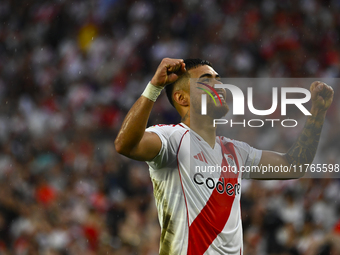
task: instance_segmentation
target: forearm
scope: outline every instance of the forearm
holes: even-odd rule
[[[308,117],[305,125],[300,135],[295,143],[288,151],[285,155],[287,162],[291,165],[301,165],[308,164],[312,163],[316,153],[324,120],[325,118],[326,112],[319,112],[313,109],[311,110],[312,116]]]
[[[138,145],[142,138],[144,134],[147,124],[154,102],[147,98],[142,95],[135,103],[129,111],[123,122],[120,130],[115,141],[115,146],[117,151],[122,154],[126,154]]]
[[[264,166],[289,166],[287,167],[302,166],[303,170],[307,169],[305,164],[311,164],[316,154],[321,132],[327,110],[332,102],[334,93],[332,88],[324,83],[317,81],[312,83],[310,88],[312,101],[311,116],[307,118],[305,125],[300,135],[294,145],[290,148],[286,154],[269,151],[263,151],[259,165]],[[289,172],[272,173],[274,172],[258,173],[254,173],[249,177],[256,179],[284,179],[299,178],[304,175],[305,171],[293,172],[287,171]]]
[[[148,161],[154,158],[160,151],[162,143],[158,135],[151,132],[145,132],[146,126],[154,103],[165,86],[175,82],[180,76],[186,72],[184,61],[181,59],[176,59],[164,58],[158,67],[155,74],[141,96],[132,107],[125,118],[115,141],[115,147],[117,152],[135,160]]]

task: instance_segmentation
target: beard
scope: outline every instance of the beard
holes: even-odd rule
[[[218,119],[223,117],[229,112],[229,108],[227,104],[223,101],[222,100],[222,105],[218,104],[216,107],[214,103],[208,104],[207,115],[214,119]]]

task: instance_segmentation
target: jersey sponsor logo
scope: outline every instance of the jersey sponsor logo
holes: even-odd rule
[[[210,189],[211,194],[205,205],[193,221],[189,227],[189,233],[188,254],[204,254],[216,238],[223,230],[231,216],[233,221],[236,216],[231,214],[234,202],[238,202],[240,195],[234,196],[241,193],[241,187],[238,183],[238,177],[239,173],[235,174],[231,172],[221,172],[220,177],[218,178],[206,178],[200,172],[193,176],[195,180],[192,180],[194,185],[200,185],[196,188],[206,189]],[[220,140],[222,161],[220,165],[228,167],[229,166],[224,154],[233,154],[237,169],[239,165],[233,143],[222,143]],[[240,220],[239,216],[237,220]]]
[[[226,182],[227,178],[221,177],[221,178],[217,180],[210,177],[206,178],[200,173],[196,173],[193,177],[194,182],[198,185],[204,185],[209,189],[216,189],[216,191],[220,194],[226,193],[227,195],[232,196],[236,195],[235,196],[240,194],[240,183],[234,183]]]

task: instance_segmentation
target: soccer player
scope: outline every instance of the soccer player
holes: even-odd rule
[[[238,255],[243,254],[242,247],[243,243],[240,207],[241,178],[264,179],[283,179],[298,178],[303,175],[298,171],[294,173],[285,172],[264,174],[254,172],[246,173],[240,171],[241,167],[262,165],[282,166],[310,164],[314,158],[326,112],[333,100],[333,91],[331,87],[321,82],[313,82],[310,88],[312,102],[311,113],[306,122],[304,129],[293,146],[285,154],[269,151],[262,151],[254,148],[243,142],[216,136],[216,129],[212,124],[212,120],[226,115],[229,109],[226,101],[226,91],[222,89],[216,89],[222,103],[215,105],[212,99],[208,97],[208,109],[212,110],[209,115],[201,115],[199,104],[204,86],[221,83],[219,76],[208,61],[197,59],[182,60],[165,58],[161,62],[152,79],[141,96],[132,107],[126,117],[115,141],[116,151],[132,159],[148,162],[161,229],[160,254],[191,254],[195,255],[208,254]],[[147,122],[154,103],[160,93],[165,86],[168,97],[171,103],[176,109],[182,118],[181,123],[172,125],[157,125],[146,129]],[[216,171],[209,173],[202,171],[195,171],[197,165],[201,170],[205,166],[231,167],[232,171]],[[190,91],[190,78],[198,79],[196,85],[197,89]]]

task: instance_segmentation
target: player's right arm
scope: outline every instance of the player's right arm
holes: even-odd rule
[[[132,107],[125,118],[115,141],[115,147],[117,152],[130,158],[142,161],[149,161],[156,157],[161,149],[162,143],[157,134],[150,132],[145,132],[146,127],[154,102],[145,96],[141,96]],[[152,86],[164,88],[168,84],[175,82],[185,71],[185,65],[183,59],[174,59],[165,58],[161,62],[156,71],[156,72],[151,81]]]

